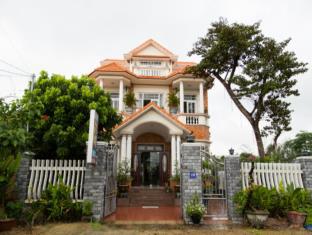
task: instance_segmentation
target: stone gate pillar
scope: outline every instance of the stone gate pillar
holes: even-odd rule
[[[230,220],[235,223],[241,223],[242,221],[242,217],[236,210],[235,203],[234,205],[233,199],[234,195],[242,189],[242,178],[241,171],[240,160],[239,156],[226,156],[225,159],[225,164],[224,169],[225,167],[226,188],[227,208],[228,212],[228,216]]]
[[[16,181],[17,197],[19,201],[24,202],[27,198],[28,185],[30,178],[30,169],[32,158],[33,158],[35,154],[31,152],[24,152],[22,155],[19,168],[16,175]]]
[[[202,169],[202,163],[200,151],[202,145],[199,143],[182,143],[181,160],[181,201],[183,217],[185,223],[190,223],[190,218],[186,214],[186,205],[191,199],[196,192],[200,198],[200,201],[202,201],[202,181],[201,177]]]
[[[301,167],[302,172],[303,170],[302,176],[303,184],[305,188],[311,191],[312,191],[312,156],[300,156],[302,157],[298,157],[292,162],[299,163],[300,163]]]

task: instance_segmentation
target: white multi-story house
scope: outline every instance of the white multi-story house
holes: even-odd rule
[[[181,149],[181,143],[185,142],[187,136],[193,135],[195,142],[200,142],[209,147],[210,142],[208,106],[208,91],[204,87],[204,79],[197,78],[184,72],[187,67],[195,64],[191,62],[178,62],[178,57],[155,41],[150,39],[124,55],[124,59],[119,60],[113,59],[104,59],[99,67],[89,74],[105,91],[110,93],[113,105],[124,117],[123,122],[114,129],[113,134],[119,146],[119,154],[118,161],[128,160],[131,164],[133,180],[132,184],[137,186],[146,185],[164,185],[179,166]],[[168,104],[168,93],[175,90],[179,100],[178,110],[173,113]],[[124,105],[125,94],[131,90],[136,95],[136,106],[133,111]]]

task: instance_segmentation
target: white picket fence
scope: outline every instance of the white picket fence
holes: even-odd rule
[[[50,183],[55,185],[60,182],[61,178],[63,181],[63,183],[72,188],[71,195],[72,200],[83,200],[83,188],[85,169],[85,160],[44,160],[32,160],[32,163],[30,167],[30,178],[28,186],[27,200],[25,201],[29,202],[37,200],[41,198],[42,191],[44,191]]]
[[[255,163],[255,167],[253,173],[254,183],[257,185],[261,185],[266,187],[270,189],[276,187],[278,190],[280,182],[282,182],[285,188],[288,184],[294,183],[295,188],[303,188],[302,173],[301,167],[299,163]],[[242,162],[241,165],[242,181],[243,189],[247,188],[249,184],[249,172],[251,168],[251,162]]]

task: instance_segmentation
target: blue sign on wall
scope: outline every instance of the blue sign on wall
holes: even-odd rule
[[[195,172],[190,172],[189,178],[192,179],[196,179],[197,177],[197,173]]]

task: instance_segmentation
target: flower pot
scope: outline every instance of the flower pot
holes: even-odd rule
[[[307,230],[312,231],[312,224],[306,224],[308,225],[304,225],[304,228]]]
[[[266,221],[267,221],[269,214],[269,212],[265,210],[259,210],[255,211],[247,211],[246,213],[247,219],[251,226],[255,228],[263,228]]]
[[[290,226],[294,228],[298,228],[302,227],[305,221],[307,214],[305,213],[294,211],[289,211],[287,214],[288,221],[290,222]]]
[[[175,180],[170,179],[170,184],[169,182],[170,186],[170,188],[173,192],[175,189],[176,184],[177,186],[177,181]]]
[[[5,231],[11,230],[12,228],[16,226],[16,220],[14,219],[1,219],[0,222],[0,232]]]
[[[202,216],[197,214],[190,216],[191,220],[193,224],[200,224]]]

